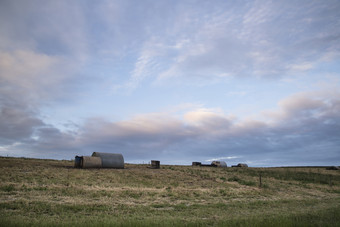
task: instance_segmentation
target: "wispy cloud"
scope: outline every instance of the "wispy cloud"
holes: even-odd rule
[[[222,157],[214,158],[206,160],[204,161],[209,162],[216,161],[225,160],[229,160],[242,158],[242,156],[228,156],[226,157]]]

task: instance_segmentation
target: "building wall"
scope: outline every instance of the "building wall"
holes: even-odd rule
[[[81,159],[81,168],[101,168],[102,166],[102,162],[101,158],[97,157],[86,156],[82,156]]]
[[[123,169],[124,167],[124,159],[122,154],[107,153],[99,152],[93,152],[92,157],[100,157],[102,162],[102,167],[105,168],[112,168]]]

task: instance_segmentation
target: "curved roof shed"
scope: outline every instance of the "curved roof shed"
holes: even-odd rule
[[[227,165],[225,161],[214,161],[210,164],[213,166],[222,167],[227,167]]]
[[[124,159],[122,154],[109,153],[97,152],[93,152],[92,157],[100,157],[102,162],[102,167],[105,168],[112,168],[123,169],[124,167]]]

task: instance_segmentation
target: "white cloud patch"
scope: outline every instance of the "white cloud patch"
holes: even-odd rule
[[[226,157],[222,157],[214,158],[206,160],[204,161],[209,162],[216,161],[225,160],[229,160],[243,158],[240,156],[228,156]]]
[[[294,72],[299,71],[305,71],[309,70],[313,68],[313,64],[308,62],[302,62],[301,64],[297,64],[288,66],[289,69]]]
[[[65,71],[69,66],[68,62],[64,59],[59,57],[50,56],[26,50],[17,50],[13,52],[0,52],[0,79],[1,83],[0,88],[1,88],[0,93],[7,96],[16,97],[17,101],[21,99],[28,100],[31,102],[46,98],[46,96],[50,96],[51,92],[57,84],[61,83],[65,77]]]

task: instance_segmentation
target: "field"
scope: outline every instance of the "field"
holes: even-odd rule
[[[0,157],[0,226],[145,226],[340,226],[340,171],[328,170],[323,168],[223,168],[180,166],[167,166],[161,165],[161,169],[149,169],[144,165],[126,164],[126,169],[74,169],[72,161],[63,161]]]

